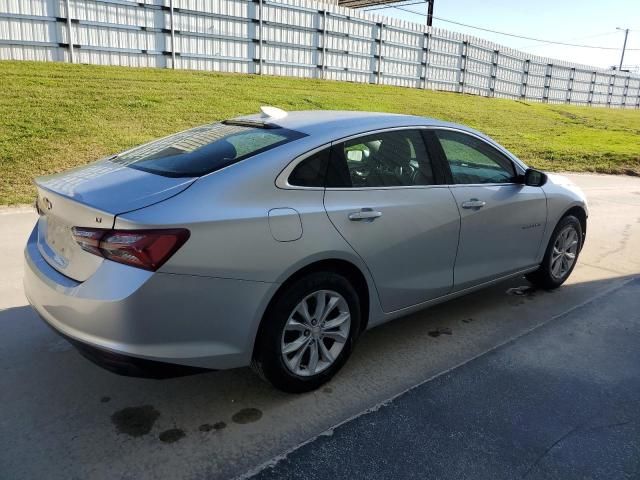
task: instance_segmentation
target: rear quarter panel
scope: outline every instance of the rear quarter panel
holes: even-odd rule
[[[371,320],[383,317],[376,291],[366,265],[339,234],[329,220],[323,205],[324,190],[297,190],[281,189],[275,186],[275,178],[293,157],[281,155],[263,155],[234,165],[201,178],[179,195],[160,203],[118,216],[114,228],[132,229],[137,228],[181,227],[190,229],[191,236],[185,245],[161,268],[159,272],[272,283],[265,302],[261,302],[261,311],[257,312],[255,330],[271,296],[276,292],[279,285],[300,269],[314,262],[329,259],[339,259],[351,262],[363,272],[369,286]],[[278,208],[292,208],[299,213],[303,236],[294,241],[277,241],[271,231],[268,218],[269,211]]]

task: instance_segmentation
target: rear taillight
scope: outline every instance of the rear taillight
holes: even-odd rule
[[[154,271],[161,267],[189,238],[190,232],[185,229],[139,230],[113,230],[78,227],[72,227],[73,235],[76,242],[86,251],[113,261],[148,270]]]

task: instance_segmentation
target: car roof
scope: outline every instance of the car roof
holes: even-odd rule
[[[308,135],[313,138],[312,142],[319,146],[339,139],[380,129],[399,127],[423,126],[430,127],[447,127],[473,134],[483,139],[513,159],[525,169],[526,165],[513,154],[485,134],[464,125],[444,121],[428,117],[400,114],[378,112],[356,111],[321,110],[285,111],[272,107],[263,108],[263,113],[244,116],[233,119],[234,122],[244,122],[251,124],[280,127],[298,131]]]
[[[467,127],[431,118],[409,115],[377,112],[355,111],[307,110],[301,111],[282,112],[283,116],[272,118],[258,114],[239,117],[233,120],[267,124],[299,131],[311,135],[321,135],[329,133],[334,133],[336,137],[343,137],[347,135],[378,129],[385,128],[408,126],[447,126],[469,131],[473,131]]]

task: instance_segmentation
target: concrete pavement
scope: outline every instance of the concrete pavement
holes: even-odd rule
[[[640,272],[640,178],[594,175],[570,175],[589,196],[591,212],[587,242],[578,265],[568,283],[555,293],[525,290],[523,296],[507,292],[510,288],[528,285],[520,278],[379,327],[365,334],[344,370],[328,386],[310,394],[295,396],[278,393],[245,368],[161,381],[118,377],[87,362],[45,326],[26,304],[21,287],[22,247],[35,220],[34,212],[8,209],[0,212],[0,359],[0,477],[9,479],[36,478],[227,478],[246,472],[333,426],[421,382],[480,355],[595,297],[618,287]]]

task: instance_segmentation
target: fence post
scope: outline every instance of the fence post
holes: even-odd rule
[[[615,74],[611,74],[609,78],[608,92],[607,97],[607,101],[606,103],[608,108],[610,108],[613,95],[613,91],[615,80]]]
[[[263,0],[259,0],[258,7],[258,18],[259,28],[258,32],[259,38],[258,46],[259,44],[258,53],[258,63],[259,69],[258,74],[261,75],[263,74],[263,14]]]
[[[495,85],[496,81],[498,64],[499,52],[498,50],[494,50],[492,58],[492,64],[490,73],[489,88],[489,97],[495,97]]]
[[[544,85],[543,96],[543,100],[542,98],[543,103],[548,103],[549,97],[549,93],[551,81],[553,64],[549,63],[548,63],[546,68]]]
[[[573,87],[575,75],[575,67],[572,67],[569,74],[569,79],[567,89],[566,103],[571,104]]]
[[[322,30],[322,51],[321,74],[321,78],[326,80],[326,70],[327,66],[326,61],[327,32],[327,16],[326,5],[322,12],[323,13]]]
[[[528,78],[530,65],[530,60],[528,59],[524,61],[523,66],[523,70],[521,78],[521,83],[520,98],[522,99],[526,99]]]
[[[174,4],[173,0],[170,0],[170,24],[171,46],[172,69],[176,69],[176,57],[175,38],[175,34],[174,11]]]
[[[70,6],[70,0],[65,0],[66,14],[66,20],[68,32],[68,44],[70,59],[70,63],[75,63],[74,41],[73,34],[72,22]]]
[[[591,81],[589,89],[588,98],[587,102],[589,106],[591,106],[593,102],[593,98],[595,89],[595,84],[597,76],[597,72],[593,71],[591,77]]]
[[[427,87],[428,70],[430,39],[430,34],[428,31],[424,33],[423,46],[423,59],[422,63],[423,67],[423,76],[424,76],[422,89],[426,89]]]
[[[464,93],[464,88],[466,72],[466,66],[468,43],[466,40],[463,40],[460,47],[460,59],[459,63],[460,67],[459,76],[458,75],[460,93]]]
[[[381,83],[382,65],[382,52],[383,40],[384,26],[384,22],[378,23],[379,33],[377,41],[378,45],[377,60],[378,60],[377,65],[377,76],[376,83],[379,84]]]
[[[627,76],[625,79],[622,101],[621,105],[623,108],[626,107],[627,96],[628,94],[629,77]]]

